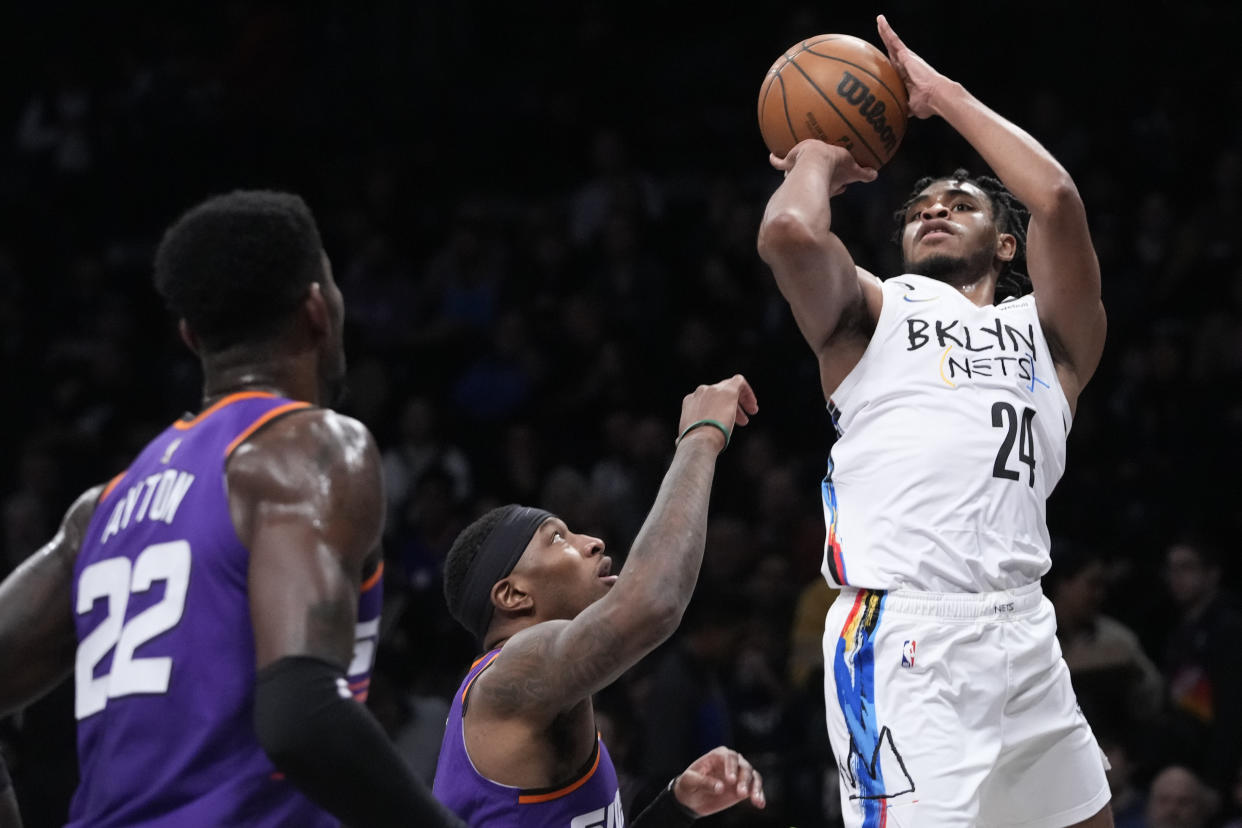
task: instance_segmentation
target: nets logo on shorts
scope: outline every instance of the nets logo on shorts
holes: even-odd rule
[[[915,662],[916,640],[907,640],[903,642],[901,666],[905,668],[913,667]]]

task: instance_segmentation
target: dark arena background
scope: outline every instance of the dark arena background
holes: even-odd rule
[[[830,31],[878,41],[873,16],[882,10],[913,50],[1044,142],[1075,177],[1086,204],[1102,269],[1109,330],[1103,364],[1078,404],[1064,477],[1048,503],[1054,564],[1044,589],[1054,599],[1079,700],[1111,760],[1117,825],[1143,825],[1144,797],[1161,769],[1182,764],[1199,778],[1200,826],[1219,826],[1242,815],[1242,627],[1236,540],[1242,532],[1242,76],[1236,71],[1238,4],[1158,3],[1148,11],[1113,3],[803,4],[508,3],[455,0],[327,4],[271,1],[204,4],[7,2],[0,16],[0,356],[6,388],[0,462],[0,574],[46,543],[77,493],[120,472],[144,441],[199,401],[199,371],[150,285],[151,257],[164,225],[203,196],[245,186],[296,190],[315,211],[346,302],[351,394],[343,409],[371,426],[384,453],[389,504],[384,634],[369,704],[415,767],[430,778],[449,695],[475,653],[444,610],[439,565],[456,532],[488,506],[513,501],[542,504],[624,556],[670,457],[680,399],[697,385],[743,372],[755,386],[762,412],[720,459],[703,577],[680,632],[597,699],[602,727],[623,777],[630,810],[703,751],[723,741],[744,752],[765,774],[769,806],[702,820],[703,825],[838,826],[837,776],[824,727],[820,635],[830,593],[818,573],[824,533],[819,486],[833,437],[812,358],[754,245],[760,214],[780,175],[769,167],[756,122],[756,98],[767,67],[793,42]],[[983,166],[942,122],[915,121],[876,183],[855,186],[835,203],[835,228],[864,267],[887,276],[899,267],[890,215],[920,175]],[[71,680],[30,708],[0,720],[0,738],[29,827],[62,825],[76,778]],[[1167,583],[1189,570],[1209,610],[1174,600]],[[1101,623],[1126,647],[1093,647]]]

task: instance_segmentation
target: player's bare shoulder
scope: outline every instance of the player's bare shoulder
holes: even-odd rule
[[[229,459],[229,481],[253,475],[264,476],[303,472],[308,464],[316,468],[321,474],[344,475],[364,474],[379,465],[379,455],[375,440],[365,425],[353,418],[326,408],[308,408],[290,412],[266,425],[234,450]]]
[[[244,540],[250,513],[255,505],[278,503],[308,507],[318,515],[347,514],[358,519],[374,515],[374,524],[383,525],[383,485],[380,456],[373,436],[364,424],[349,416],[324,408],[307,408],[288,413],[267,424],[234,450],[228,461],[227,476],[231,510],[236,528]]]
[[[567,672],[572,672],[580,666],[576,663],[556,663],[554,641],[571,624],[567,619],[545,621],[520,631],[507,641],[503,649],[488,670],[480,674],[472,694],[472,700],[487,718],[499,719],[533,717],[540,722],[564,712],[554,705],[549,709],[548,698],[560,700],[559,687]]]
[[[101,497],[107,488],[105,484],[99,484],[88,489],[81,494],[68,509],[63,519],[60,531],[65,533],[68,541],[75,546],[79,545],[96,510],[100,504]]]
[[[882,285],[881,279],[866,269],[856,266],[860,287],[867,314],[870,318],[871,322],[870,328],[873,329],[875,323],[879,317],[883,302]]]
[[[54,537],[31,557],[45,557],[56,562],[61,567],[71,573],[92,518],[100,503],[100,499],[107,487],[102,484],[91,487],[83,492],[66,511]]]

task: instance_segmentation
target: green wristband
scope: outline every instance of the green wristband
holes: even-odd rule
[[[677,439],[676,444],[679,444],[684,437],[690,432],[695,429],[702,426],[711,426],[719,429],[725,438],[725,449],[729,445],[731,434],[724,424],[714,419],[705,418],[692,423],[683,430]]]

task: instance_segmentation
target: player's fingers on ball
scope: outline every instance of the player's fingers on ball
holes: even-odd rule
[[[766,798],[763,786],[763,782],[761,774],[755,770],[752,780],[750,798],[753,804],[760,808],[764,807],[766,803]]]
[[[749,795],[754,774],[754,770],[750,763],[743,758],[739,761],[737,785],[737,793],[744,797]]]

